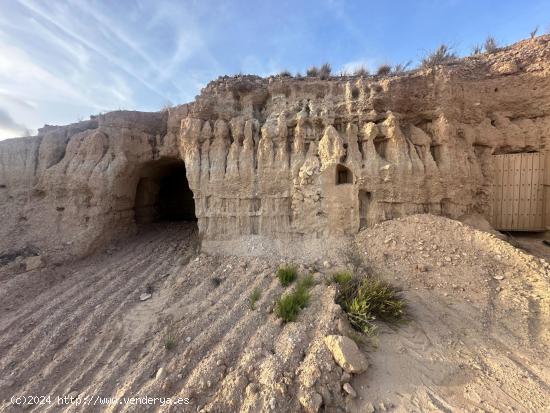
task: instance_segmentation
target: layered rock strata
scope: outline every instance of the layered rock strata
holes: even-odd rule
[[[317,245],[344,238],[378,222],[423,211],[455,218],[468,213],[491,214],[492,154],[546,151],[550,137],[550,38],[545,36],[523,41],[495,53],[471,57],[452,64],[386,77],[333,77],[329,79],[243,76],[221,78],[208,84],[194,102],[156,113],[113,112],[93,117],[88,121],[61,127],[45,126],[36,137],[0,141],[0,209],[3,224],[0,230],[0,250],[10,252],[35,247],[57,257],[80,256],[136,230],[136,209],[147,210],[137,199],[154,198],[158,193],[154,181],[176,163],[183,161],[187,179],[182,185],[191,189],[202,244],[222,250],[239,240],[250,241],[252,248],[264,242],[288,252],[300,244]],[[137,193],[140,180],[148,178],[154,182],[145,195]]]

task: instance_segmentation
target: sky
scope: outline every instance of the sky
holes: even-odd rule
[[[145,0],[0,0],[0,139],[34,134],[44,124],[65,124],[87,119],[93,114],[118,109],[156,111],[165,106],[191,101],[209,81],[225,74],[254,74],[265,76],[285,70],[304,73],[309,66],[330,62],[334,73],[363,65],[373,71],[379,64],[417,63],[425,53],[446,42],[460,55],[469,54],[473,45],[481,43],[490,34],[503,46],[524,38],[538,25],[540,35],[550,30],[550,0],[412,0],[408,1],[280,0],[275,1]]]

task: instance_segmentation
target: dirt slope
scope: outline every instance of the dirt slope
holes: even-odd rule
[[[342,391],[342,371],[323,344],[323,336],[343,331],[340,308],[334,304],[335,290],[321,281],[312,288],[312,301],[295,322],[284,325],[272,315],[273,302],[285,291],[274,275],[281,261],[273,257],[239,258],[196,255],[197,239],[195,227],[186,224],[157,226],[105,252],[75,263],[13,275],[0,272],[0,412],[22,411],[8,402],[12,395],[78,396],[92,405],[47,405],[26,407],[25,411],[116,412],[134,411],[303,412],[302,403],[314,410],[316,400],[322,400],[319,411],[338,412],[392,411],[396,412],[469,411],[545,412],[550,404],[550,284],[547,264],[492,236],[448,219],[424,214],[382,223],[357,235],[357,243],[372,271],[402,287],[411,309],[411,320],[403,326],[381,326],[377,350],[367,349],[370,366],[366,373],[354,377],[351,383],[359,396],[353,400]],[[122,397],[187,397],[190,404],[145,406],[124,402]],[[253,310],[249,305],[249,294],[258,287],[263,294]],[[140,302],[140,294],[152,290],[152,298]],[[302,272],[315,270],[304,263]],[[171,349],[164,348],[167,342],[174,343]]]
[[[550,411],[550,280],[548,264],[490,235],[449,219],[427,215],[418,215],[383,223],[358,235],[357,240],[374,271],[403,288],[412,310],[411,321],[406,325],[395,329],[383,328],[379,338],[379,349],[370,353],[371,369],[352,383],[363,399],[355,403],[358,412],[371,405],[379,409],[381,403],[391,411],[444,411],[535,412]]]
[[[189,405],[180,406],[149,406],[155,411],[211,411],[216,412],[299,411],[299,397],[308,397],[318,391],[323,395],[325,407],[338,411],[335,406],[344,405],[339,379],[342,373],[322,343],[323,336],[334,331],[339,308],[334,303],[334,291],[321,284],[313,288],[311,304],[300,316],[298,322],[284,325],[272,314],[273,302],[284,290],[274,274],[280,262],[267,258],[245,259],[230,257],[225,259],[195,254],[196,238],[194,226],[157,227],[106,253],[69,265],[47,270],[29,272],[2,279],[0,331],[0,397],[3,401],[0,411],[20,411],[8,402],[12,395],[41,395],[93,397],[181,397],[190,399]],[[76,406],[42,405],[29,409],[35,411],[141,411],[147,407],[120,403],[102,406],[98,401],[96,405]],[[254,288],[259,288],[263,294],[253,310],[249,305],[249,297]],[[148,290],[153,290],[151,299],[141,302],[139,296]],[[165,344],[170,337],[175,347],[167,351]]]

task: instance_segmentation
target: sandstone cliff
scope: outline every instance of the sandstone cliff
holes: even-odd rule
[[[270,244],[287,253],[303,244],[316,245],[329,240],[341,239],[377,222],[418,212],[428,212],[455,218],[467,213],[490,215],[491,186],[493,182],[491,155],[502,153],[545,151],[550,137],[550,36],[523,41],[494,53],[470,57],[451,64],[390,77],[363,77],[301,78],[241,76],[221,78],[208,84],[194,102],[158,113],[110,112],[73,125],[41,128],[37,137],[0,141],[0,251],[16,253],[32,247],[59,259],[84,255],[112,240],[136,231],[136,210],[148,212],[160,190],[155,180],[183,159],[187,181],[180,184],[191,189],[202,245],[223,250],[239,239]],[[141,181],[149,189],[136,196]]]

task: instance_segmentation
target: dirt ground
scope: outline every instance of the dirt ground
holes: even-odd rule
[[[283,324],[272,314],[274,300],[284,292],[274,273],[283,260],[275,257],[221,257],[198,254],[196,227],[186,223],[156,225],[135,237],[81,261],[13,275],[0,269],[0,412],[23,411],[9,402],[14,395],[79,397],[84,405],[52,403],[25,407],[24,411],[79,411],[303,412],[302,401],[322,397],[322,412],[431,412],[435,411],[550,412],[550,277],[547,263],[490,235],[449,219],[427,215],[417,215],[380,224],[357,235],[356,243],[371,271],[402,288],[410,309],[409,322],[394,326],[381,325],[376,347],[364,345],[370,365],[365,373],[352,377],[351,385],[359,395],[353,399],[342,390],[342,369],[336,365],[322,341],[326,335],[342,332],[341,311],[334,302],[335,290],[322,281],[335,267],[327,268],[321,263],[300,265],[300,272],[317,274],[310,305],[300,313],[297,322]],[[186,405],[135,405],[121,398],[146,396],[189,399]],[[263,293],[253,309],[248,297],[255,288]],[[143,293],[151,293],[149,300],[139,300]]]
[[[487,233],[475,230],[459,222],[428,215],[418,215],[383,223],[356,236],[358,244],[375,272],[403,289],[410,307],[410,321],[402,326],[382,329],[378,341],[378,350],[369,353],[371,369],[352,383],[362,398],[354,403],[357,411],[369,411],[371,406],[377,409],[400,412],[424,411],[550,412],[550,273],[548,264]]]

